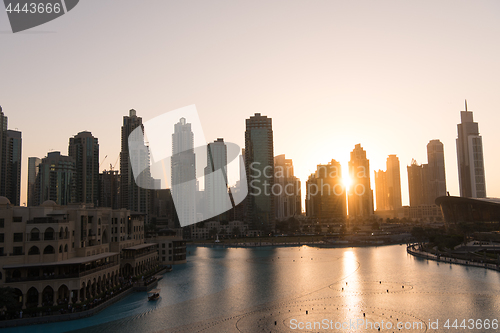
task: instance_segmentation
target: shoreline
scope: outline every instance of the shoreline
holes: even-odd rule
[[[500,268],[499,265],[492,264],[486,263],[473,262],[466,260],[455,258],[444,257],[443,259],[431,253],[423,251],[417,250],[416,247],[420,244],[409,244],[407,247],[407,253],[408,253],[416,257],[435,261],[444,263],[453,264],[471,267],[483,268],[492,270],[500,272]]]

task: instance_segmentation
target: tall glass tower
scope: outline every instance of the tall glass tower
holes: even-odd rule
[[[94,203],[97,207],[99,198],[98,186],[99,184],[99,148],[98,139],[93,137],[91,133],[84,131],[86,132],[81,132],[69,140],[69,155],[75,159],[76,167],[76,202],[83,203]]]
[[[182,118],[174,126],[174,132],[172,136],[171,178],[172,194],[178,218],[182,226],[193,224],[197,221],[196,202],[197,189],[196,182],[196,160],[194,150],[194,135],[191,129],[191,124],[186,122],[186,118]]]
[[[274,198],[271,190],[274,184],[274,161],[273,140],[272,119],[255,112],[255,115],[246,120],[245,143],[245,164],[249,193],[247,200],[247,217],[253,229],[268,231],[274,230]]]
[[[467,110],[467,101],[465,101],[465,111],[461,111],[461,123],[457,125],[458,133],[458,137],[456,141],[457,147],[458,168],[459,176],[460,194],[462,197],[477,198],[486,198],[486,193],[485,176],[483,155],[482,138],[479,133],[478,123],[473,121],[473,112]]]

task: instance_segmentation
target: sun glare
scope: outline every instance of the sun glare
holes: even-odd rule
[[[346,175],[342,177],[342,181],[343,185],[347,188],[349,188],[352,182],[352,180],[350,176],[348,175]]]

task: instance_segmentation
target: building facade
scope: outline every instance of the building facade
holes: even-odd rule
[[[8,130],[8,119],[4,114],[0,105],[0,196],[5,196],[15,205],[20,206],[21,167],[22,139],[21,131]]]
[[[92,204],[83,204],[64,206],[57,205],[54,201],[47,201],[37,207],[15,207],[4,197],[0,197],[0,285],[12,287],[19,297],[20,307],[27,308],[78,303],[93,298],[117,285],[120,277],[127,277],[131,275],[137,276],[157,265],[158,254],[156,244],[149,244],[148,251],[137,252],[135,247],[140,246],[144,243],[144,216],[131,214],[126,209],[114,210],[107,208],[94,208]],[[128,253],[127,260],[132,257],[134,266],[121,263],[124,253]]]
[[[428,166],[428,200],[428,204],[434,204],[436,199],[442,196],[446,196],[447,192],[446,181],[445,165],[444,154],[444,146],[440,140],[430,140],[427,146]]]
[[[307,217],[314,218],[320,220],[330,220],[341,221],[345,220],[347,215],[346,204],[346,190],[342,180],[342,173],[340,163],[332,159],[327,165],[317,165],[317,169],[315,173],[311,174],[306,183],[306,213]]]
[[[22,136],[21,132],[12,130],[7,130],[6,159],[6,176],[5,180],[6,190],[5,195],[15,206],[20,206],[21,170],[22,148]]]
[[[269,231],[274,230],[274,221],[275,213],[273,196],[270,190],[274,184],[274,159],[273,140],[272,119],[255,112],[255,115],[246,120],[245,143],[245,155],[244,159],[248,185],[247,210],[247,218],[253,229]]]
[[[124,116],[121,131],[120,173],[120,193],[121,207],[133,211],[148,214],[149,210],[149,193],[147,181],[152,177],[145,172],[139,176],[146,186],[142,187],[138,186],[134,177],[131,159],[132,157],[137,165],[145,165],[147,170],[150,162],[149,157],[149,149],[144,146],[139,148],[131,155],[129,151],[129,136],[136,128],[141,127],[143,131],[142,118],[136,115],[136,110],[129,110],[129,116]],[[149,221],[146,214],[146,221]]]
[[[217,140],[207,145],[207,167],[205,167],[204,188],[204,204],[203,219],[208,218],[219,220],[227,220],[226,213],[228,211],[232,208],[232,204],[228,195],[227,159],[227,148],[222,138],[218,138]]]
[[[72,157],[75,161],[76,172],[75,177],[76,188],[75,199],[77,203],[92,203],[97,206],[99,202],[99,148],[98,139],[93,137],[91,133],[84,131],[86,132],[81,132],[69,140],[68,155]]]
[[[370,172],[369,161],[366,157],[366,151],[362,148],[360,144],[357,144],[350,155],[350,161],[348,162],[351,181],[348,193],[348,200],[349,218],[360,219],[372,218],[374,210],[373,199],[373,192],[371,188],[370,177]]]
[[[76,166],[75,161],[72,157],[61,155],[60,152],[49,152],[45,158],[44,157],[38,166],[38,172],[36,180],[35,199],[35,207],[46,201],[51,200],[55,202],[59,205],[67,205],[76,202]]]
[[[275,217],[279,220],[287,219],[296,215],[301,215],[302,211],[301,198],[301,187],[300,180],[294,176],[293,161],[290,159],[286,159],[284,153],[283,155],[279,155],[274,158],[274,185],[278,188],[273,192],[275,201],[274,205],[275,209]]]
[[[186,118],[182,118],[174,126],[174,132],[172,136],[171,178],[171,191],[178,218],[182,226],[193,224],[197,221],[197,212],[196,208],[197,198],[196,161],[196,156],[194,152],[194,135],[191,129],[191,124],[186,122]]]
[[[28,172],[27,205],[29,207],[36,205],[36,182],[39,170],[39,164],[41,163],[41,159],[37,157],[28,157]]]
[[[477,198],[486,198],[486,192],[484,162],[482,142],[482,138],[479,134],[478,123],[473,121],[473,112],[467,110],[467,101],[465,104],[465,111],[461,111],[461,123],[457,125],[458,137],[456,141],[457,147],[458,168],[460,192],[460,197]]]

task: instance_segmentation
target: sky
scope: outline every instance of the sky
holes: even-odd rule
[[[101,160],[107,155],[101,170],[116,162],[120,149],[122,117],[132,108],[146,121],[171,110],[195,104],[208,142],[221,137],[244,148],[245,119],[257,112],[273,119],[274,155],[284,154],[293,160],[295,174],[304,182],[317,166],[333,159],[340,161],[346,174],[349,152],[360,142],[370,161],[371,184],[374,188],[373,170],[384,169],[387,155],[396,154],[400,160],[403,205],[409,204],[406,166],[414,159],[421,163],[427,163],[426,146],[431,139],[439,139],[444,143],[447,187],[451,195],[459,195],[456,149],[457,125],[466,98],[483,137],[487,195],[500,198],[500,176],[496,172],[500,159],[497,153],[500,142],[500,62],[500,1],[427,0],[409,1],[372,0],[252,1],[196,1],[82,0],[72,11],[55,20],[24,32],[12,34],[5,11],[0,11],[0,104],[9,120],[9,128],[23,131],[22,203],[26,202],[27,161],[30,156],[44,157],[50,149],[67,154],[69,138],[86,129],[99,139]]]

